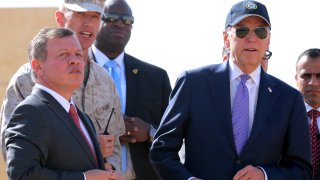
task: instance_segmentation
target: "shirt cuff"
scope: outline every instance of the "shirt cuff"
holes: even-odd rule
[[[157,128],[156,130],[153,126],[153,125],[150,124],[150,129],[148,133],[149,135],[149,142],[151,142],[151,144],[154,140],[154,137],[156,133]]]
[[[86,180],[85,172],[84,174],[83,172],[84,180]]]
[[[256,167],[262,170],[264,174],[265,180],[268,180],[268,177],[265,171],[262,167],[258,166]]]
[[[186,180],[191,180],[195,177],[191,177]]]

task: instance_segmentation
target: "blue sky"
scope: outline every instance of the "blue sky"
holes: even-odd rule
[[[160,0],[128,0],[133,10],[135,21],[130,42],[127,46],[126,51],[136,57],[166,69],[170,77],[171,82],[173,85],[177,77],[183,70],[189,69],[209,64],[222,62],[221,53],[223,42],[222,33],[226,16],[230,8],[238,0]],[[269,73],[281,79],[295,87],[294,75],[295,71],[295,62],[299,54],[306,49],[315,47],[320,48],[320,37],[319,33],[320,25],[319,21],[320,17],[319,13],[320,1],[316,0],[292,1],[281,1],[261,0],[268,8],[272,26],[271,37],[271,43],[270,50],[274,53],[269,63]],[[59,0],[0,0],[0,7],[20,7],[24,8],[33,7],[56,7],[63,1]]]

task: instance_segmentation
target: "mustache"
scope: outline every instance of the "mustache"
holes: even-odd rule
[[[320,91],[320,85],[312,86],[308,85],[310,86],[306,86],[305,89],[305,91]]]
[[[72,74],[82,74],[84,70],[82,68],[78,67],[73,67],[69,69],[69,73]]]

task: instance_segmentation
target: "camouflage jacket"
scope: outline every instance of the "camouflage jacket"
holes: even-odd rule
[[[119,139],[119,136],[125,133],[125,127],[121,111],[119,98],[112,78],[107,74],[105,70],[93,61],[89,60],[88,64],[89,66],[89,73],[86,85],[82,84],[80,88],[75,91],[72,96],[73,100],[79,109],[87,113],[93,122],[98,134],[103,134],[113,108],[113,113],[108,128],[108,133],[116,136],[116,138],[114,151],[112,156],[107,158],[107,161],[111,163],[116,169],[120,171],[121,157],[121,147]],[[1,137],[2,148],[5,148],[4,142],[4,130],[9,120],[11,114],[16,106],[31,93],[34,83],[31,77],[31,68],[29,63],[22,66],[14,75],[10,81],[6,91],[1,110]]]

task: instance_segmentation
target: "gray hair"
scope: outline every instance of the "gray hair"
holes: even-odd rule
[[[43,28],[45,29],[41,29],[38,33],[30,42],[28,46],[28,59],[30,63],[34,59],[40,60],[41,61],[45,61],[47,57],[47,44],[49,39],[58,38],[62,38],[72,36],[74,35],[74,32],[69,29],[63,28]],[[32,77],[34,81],[36,77],[36,75],[32,69]]]

